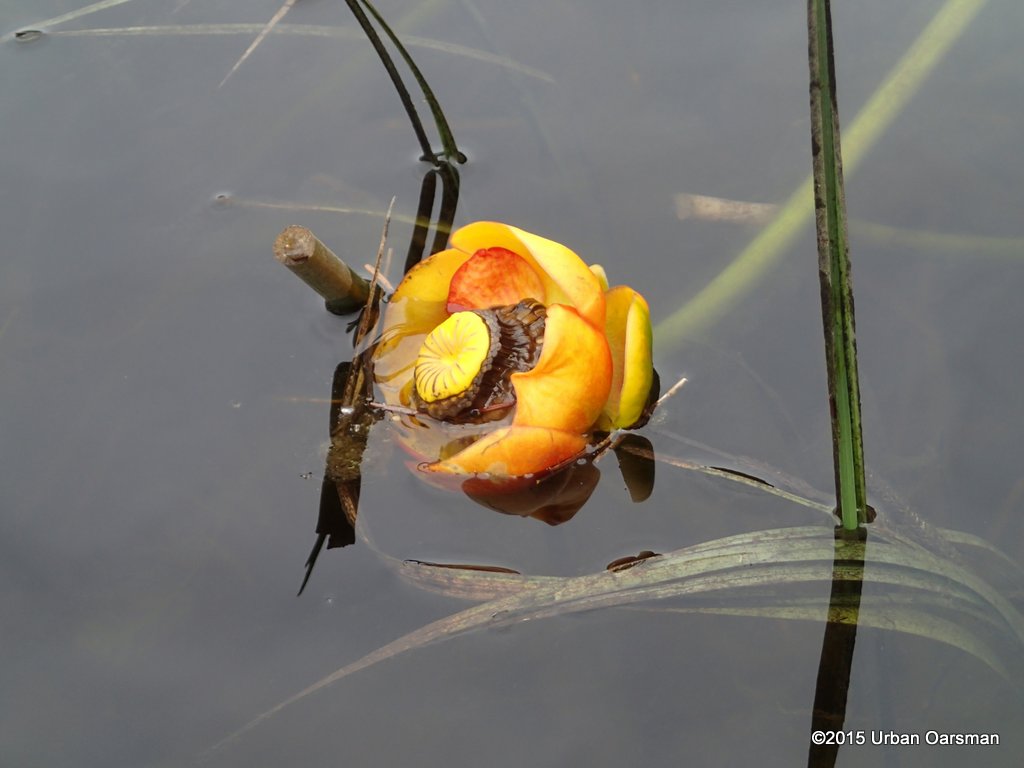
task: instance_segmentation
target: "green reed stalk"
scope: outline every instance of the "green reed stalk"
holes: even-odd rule
[[[867,507],[856,349],[854,309],[848,242],[829,0],[808,0],[809,53],[814,192],[820,281],[837,497],[844,530],[854,530],[867,521]]]

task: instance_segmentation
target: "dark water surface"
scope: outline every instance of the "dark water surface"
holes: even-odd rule
[[[298,702],[211,754],[207,748],[307,685],[412,630],[474,605],[406,582],[388,558],[487,564],[538,574],[577,576],[644,549],[665,552],[744,531],[830,523],[822,514],[728,482],[660,464],[652,498],[632,505],[611,456],[596,494],[572,521],[559,527],[498,514],[418,482],[381,429],[370,442],[360,513],[375,542],[323,553],[303,597],[295,598],[316,525],[334,367],[351,354],[345,323],[270,258],[273,238],[288,223],[304,223],[355,265],[372,260],[388,199],[398,196],[390,242],[403,257],[425,167],[394,91],[342,2],[297,2],[285,22],[350,29],[340,38],[271,34],[220,89],[218,85],[256,35],[61,35],[92,28],[268,22],[278,0],[129,2],[50,27],[41,39],[17,42],[11,33],[82,6],[66,0],[13,0],[0,14],[0,233],[0,764],[5,766],[338,765],[805,765],[824,622],[608,608],[481,630],[380,663]],[[502,3],[381,0],[378,8],[401,31],[442,45],[412,48],[468,154],[456,224],[496,218],[561,241],[648,297],[656,324],[697,293],[757,235],[757,225],[677,217],[678,193],[782,204],[810,170],[803,2]],[[931,525],[977,535],[1020,563],[1024,499],[1019,432],[1024,416],[1020,330],[1024,325],[1024,164],[1019,2],[991,0],[847,181],[850,217],[915,233],[979,237],[919,244],[875,230],[853,237],[867,460],[877,478]],[[691,380],[644,432],[660,454],[751,469],[744,456],[824,490],[832,480],[813,232],[806,227],[775,268],[717,322],[657,349],[662,384]],[[845,727],[859,731],[999,733],[1000,747],[843,747],[839,766],[1019,765],[1022,690],[963,648],[911,634],[860,628]],[[942,3],[873,1],[836,10],[840,111],[847,124]],[[1020,606],[1024,579],[976,547],[963,555],[1011,605]],[[253,203],[336,206],[370,214],[282,210]],[[452,45],[483,51],[493,60],[474,59]],[[1002,654],[1023,650],[1004,636]]]

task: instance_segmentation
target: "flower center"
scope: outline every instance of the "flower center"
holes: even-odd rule
[[[453,314],[430,333],[422,344],[416,364],[414,377],[416,392],[424,403],[431,404],[463,393],[470,388],[486,360],[491,356],[492,335],[484,318],[471,310]]]
[[[414,376],[414,402],[434,419],[458,423],[479,423],[500,418],[516,403],[510,377],[514,372],[532,370],[540,356],[546,314],[544,306],[533,300],[525,300],[517,304],[491,309],[456,312],[433,330],[423,342],[416,362]]]

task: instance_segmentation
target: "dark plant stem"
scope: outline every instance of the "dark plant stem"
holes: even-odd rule
[[[466,162],[466,157],[457,147],[452,132],[436,97],[422,73],[400,40],[374,6],[367,0],[346,0],[350,9],[370,41],[390,76],[409,117],[423,153],[421,159],[439,166],[447,162]],[[441,153],[434,152],[410,95],[401,78],[393,60],[387,51],[380,36],[369,20],[361,5],[367,9],[397,49],[416,80],[431,110],[443,148]]]
[[[434,161],[435,154],[431,146],[410,95],[404,84],[392,59],[384,46],[383,42],[365,14],[359,4],[359,0],[346,0],[349,7],[373,46],[390,77],[396,89],[409,118],[423,153],[421,159],[425,160]]]
[[[447,160],[462,163],[466,161],[465,155],[458,149],[449,125],[437,99],[426,80],[408,52],[397,36],[372,4],[367,0],[362,0],[363,5],[367,8],[398,50],[419,85],[430,108],[444,149],[443,154]]]

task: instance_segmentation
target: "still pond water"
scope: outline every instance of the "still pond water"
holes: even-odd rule
[[[225,76],[282,4],[277,0],[133,0],[48,26],[37,40],[12,35],[85,6],[70,0],[12,0],[0,12],[3,138],[0,142],[0,611],[0,762],[5,766],[539,765],[805,765],[831,572],[798,590],[783,584],[749,595],[764,616],[715,615],[733,597],[671,598],[501,623],[408,651],[307,696],[211,752],[210,747],[302,689],[391,641],[479,602],[425,589],[394,564],[404,560],[495,565],[541,576],[582,576],[644,549],[663,553],[742,532],[831,524],[822,513],[730,481],[659,462],[650,499],[632,504],[612,455],[587,506],[562,526],[497,513],[417,481],[384,429],[374,429],[364,469],[359,521],[374,541],[323,551],[303,596],[295,597],[316,532],[334,367],[352,355],[346,324],[270,257],[273,238],[288,223],[305,224],[354,265],[373,260],[387,202],[398,197],[390,241],[402,261],[426,170],[396,94],[343,2],[296,2],[280,33],[270,34],[226,81]],[[563,242],[647,296],[657,325],[694,297],[758,234],[758,223],[679,215],[680,194],[781,205],[810,171],[804,4],[790,0],[527,3],[381,0],[378,8],[408,40],[467,154],[455,224],[497,218]],[[1024,291],[1024,100],[1018,38],[1024,15],[1018,0],[989,1],[848,178],[867,454],[883,524],[929,546],[940,528],[977,536],[1021,563],[1024,490],[1021,463]],[[831,488],[831,462],[813,231],[805,225],[769,271],[720,316],[657,344],[663,388],[685,375],[690,380],[643,432],[659,455]],[[961,610],[951,596],[921,633],[859,628],[844,726],[855,731],[999,733],[999,747],[842,747],[841,766],[1018,765],[1024,709],[1020,677],[984,661],[1019,656],[1020,638],[997,626],[992,607]],[[835,10],[841,112],[847,125],[943,3],[870,1]],[[1020,571],[983,547],[960,545],[960,557],[1012,616],[1024,593]],[[779,605],[800,598],[817,605],[808,621],[780,618]],[[889,598],[867,569],[865,612]],[[123,28],[229,24],[144,35]],[[921,530],[900,504],[931,524]]]

